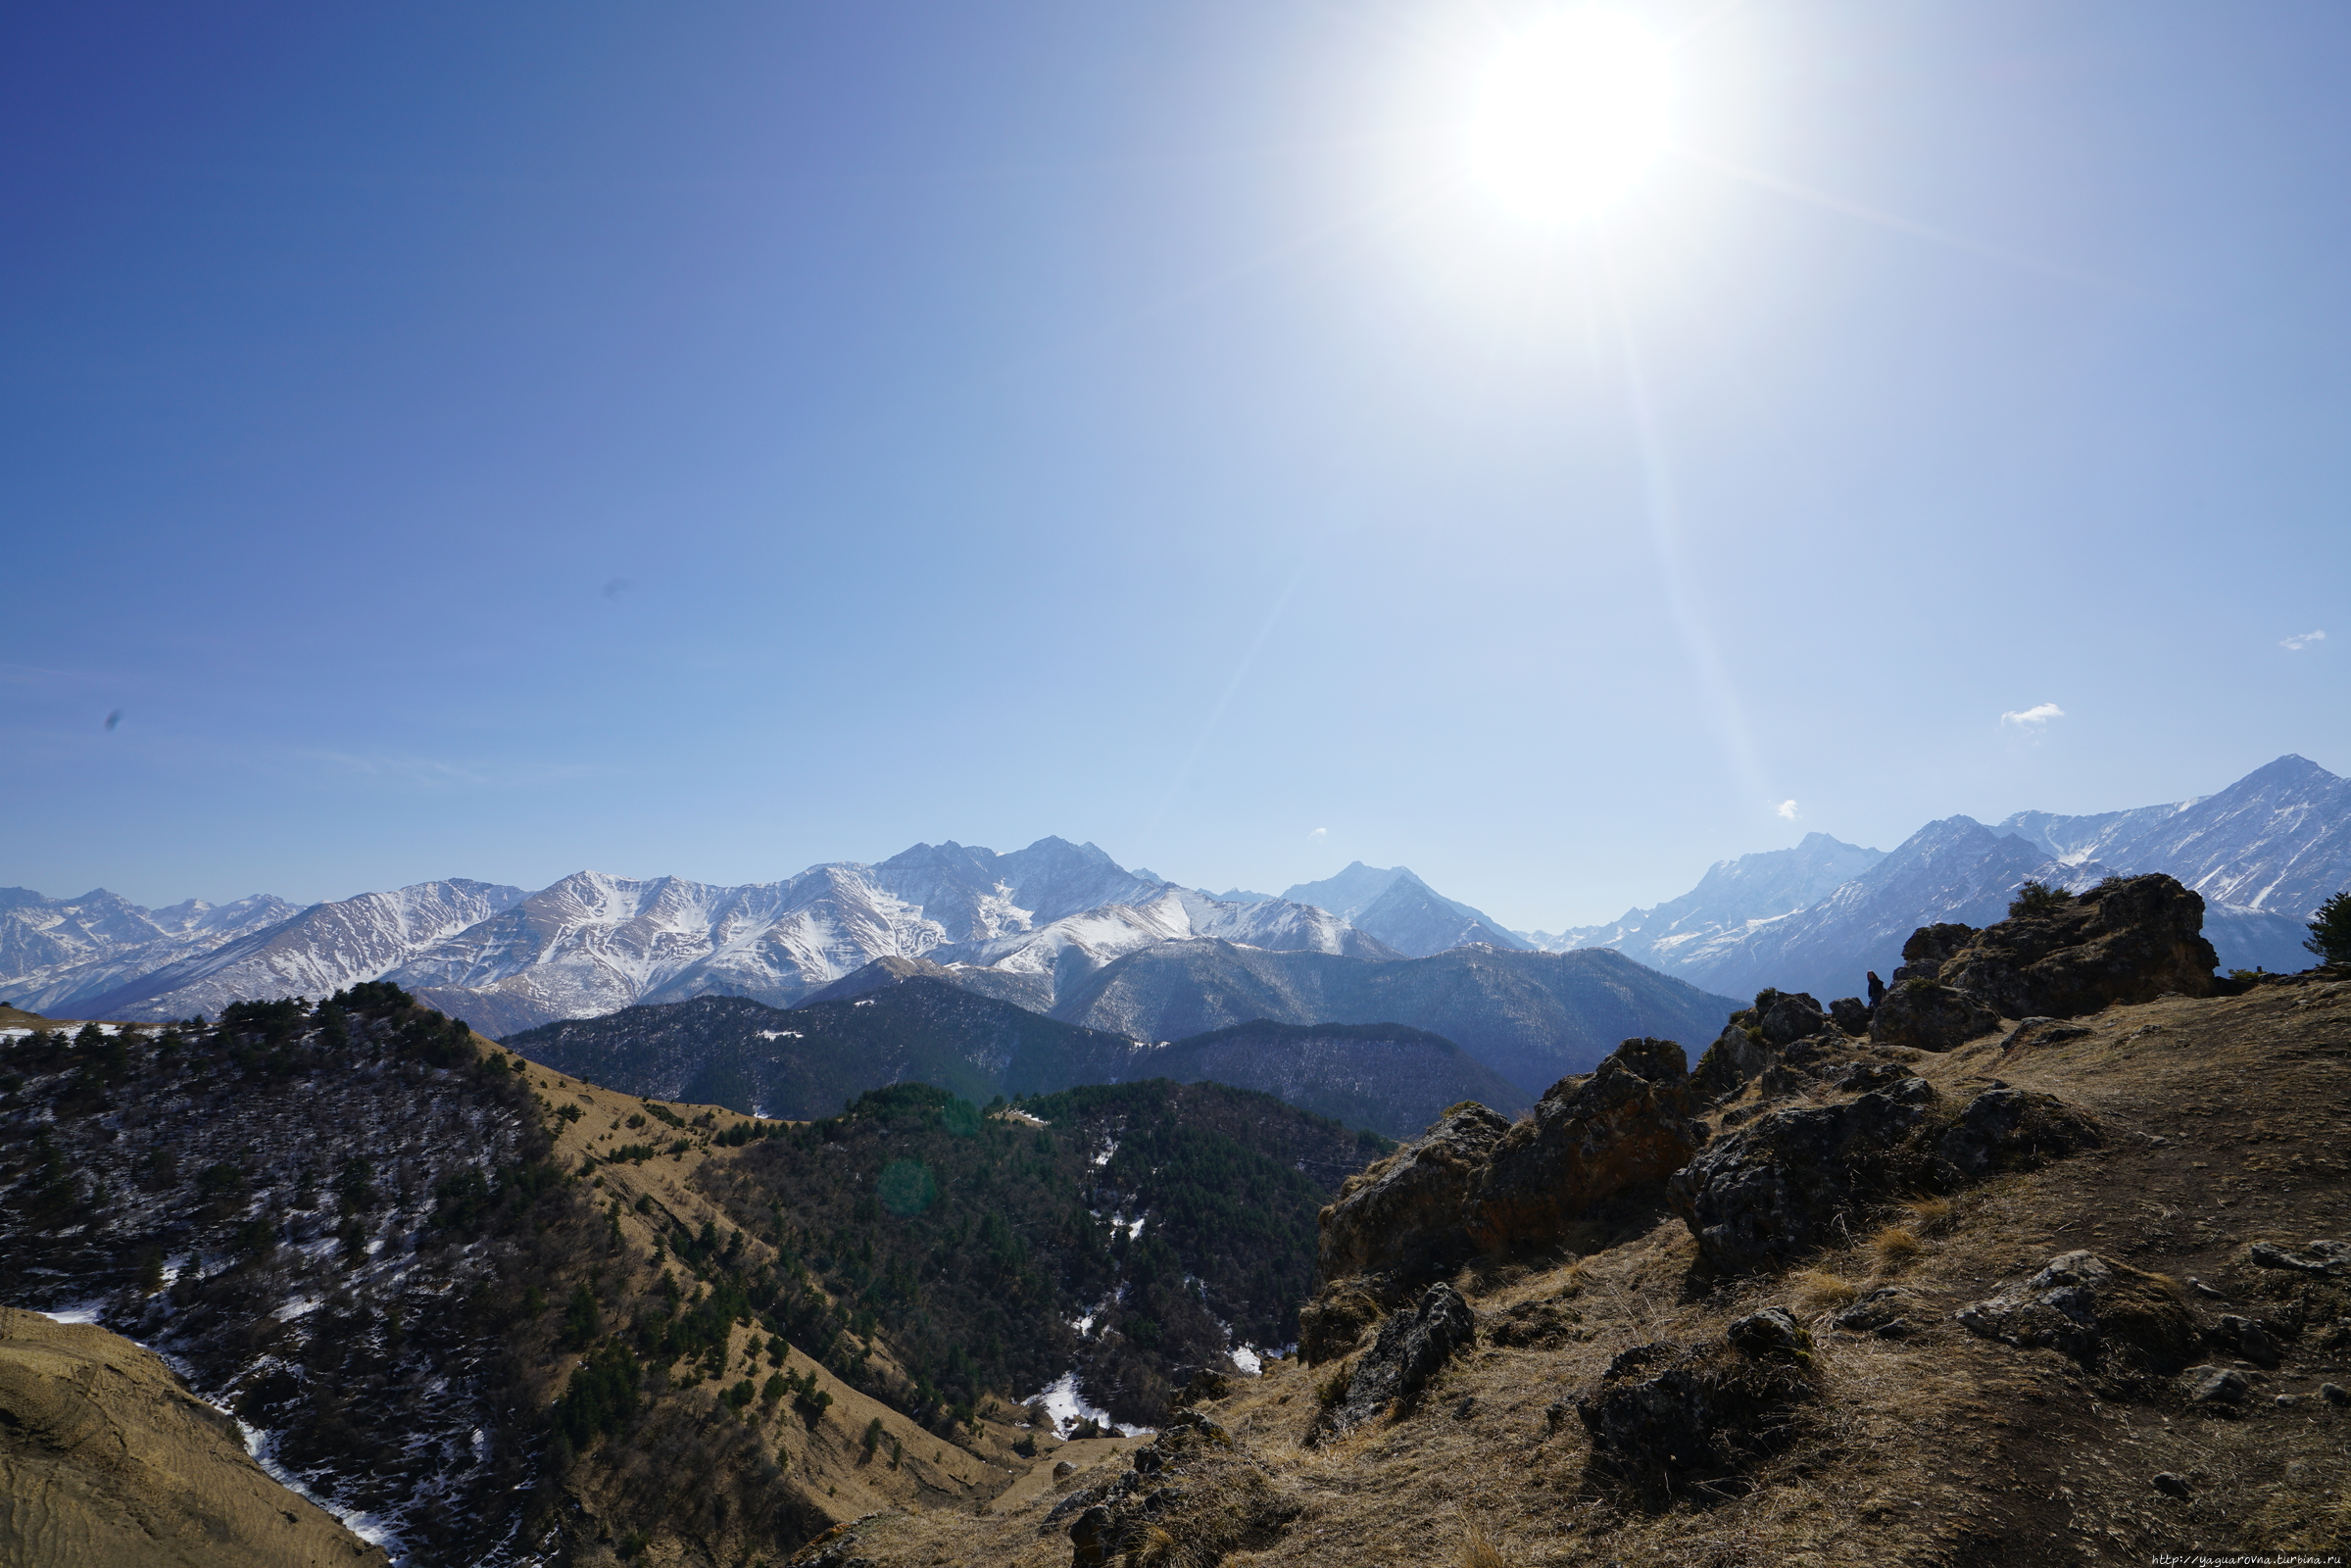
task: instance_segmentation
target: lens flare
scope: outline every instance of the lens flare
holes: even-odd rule
[[[1471,171],[1505,206],[1531,220],[1556,222],[1596,215],[1631,189],[1664,151],[1670,135],[1673,102],[1671,60],[1664,42],[1629,17],[1594,7],[1562,13],[1507,43],[1482,77],[1468,129],[1466,152]]]

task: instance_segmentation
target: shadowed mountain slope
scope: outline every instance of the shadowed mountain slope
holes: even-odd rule
[[[1446,1039],[1396,1024],[1299,1027],[1258,1021],[1197,1039],[1155,1045],[1061,1022],[920,972],[850,996],[784,1010],[735,997],[631,1008],[601,1018],[559,1022],[508,1038],[509,1046],[559,1069],[633,1093],[722,1104],[749,1114],[796,1119],[827,1115],[853,1096],[903,1082],[929,1083],[977,1102],[1146,1079],[1207,1080],[1276,1096],[1295,1105],[1395,1137],[1415,1131],[1446,1105],[1472,1098],[1511,1114],[1530,1098]]]
[[[1624,1037],[1653,1035],[1691,1040],[1712,1039],[1737,1004],[1600,949],[1555,954],[1464,948],[1413,960],[1374,962],[1328,954],[1265,952],[1217,941],[1170,942],[1136,952],[1110,964],[1054,1007],[1054,1016],[1073,1023],[1165,1041],[1262,1018],[1289,1023],[1397,1023],[1443,1035],[1530,1096],[1540,1093],[1565,1074],[1589,1070]]]

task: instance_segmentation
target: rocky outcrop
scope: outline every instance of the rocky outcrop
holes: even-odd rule
[[[1993,1031],[1998,1025],[1998,1013],[1969,994],[1914,974],[1891,988],[1871,1012],[1870,1036],[1874,1045],[1942,1053]]]
[[[1780,1054],[1761,1038],[1759,1030],[1751,1032],[1735,1020],[1726,1025],[1718,1039],[1707,1049],[1691,1075],[1691,1088],[1710,1102],[1718,1102],[1734,1096],[1777,1062]]]
[[[2058,1255],[2023,1284],[1959,1309],[1955,1319],[1973,1334],[2020,1348],[2052,1348],[2088,1367],[2124,1362],[2166,1374],[2180,1370],[2196,1353],[2202,1336],[2172,1282],[2082,1250]]]
[[[2095,1144],[2100,1135],[2089,1117],[2050,1097],[1994,1086],[1952,1113],[1924,1079],[1908,1078],[1842,1102],[1779,1110],[1712,1143],[1667,1184],[1668,1199],[1695,1237],[1704,1261],[1734,1274],[1782,1264],[1849,1231],[1848,1218],[1905,1188],[1948,1190],[2000,1170],[2025,1168]]]
[[[1709,1146],[1668,1183],[1668,1200],[1694,1235],[1705,1261],[1728,1272],[1742,1272],[1780,1262],[1831,1241],[1833,1224],[1848,1211],[1886,1192],[1893,1179],[1897,1151],[1912,1132],[1927,1123],[1937,1096],[1927,1082],[1914,1078],[1844,1102],[1776,1111]]]
[[[1696,1117],[1700,1097],[1692,1087],[1682,1048],[1675,1042],[1644,1038],[1627,1041],[1589,1076],[1564,1079],[1547,1091],[1528,1118],[1513,1125],[1493,1149],[1473,1182],[1462,1215],[1467,1234],[1478,1246],[1491,1250],[1558,1239],[1567,1224],[1626,1191],[1661,1181],[1688,1162],[1709,1134]]]
[[[1450,1285],[1431,1285],[1415,1306],[1395,1312],[1384,1322],[1375,1343],[1349,1370],[1344,1390],[1322,1419],[1320,1435],[1340,1436],[1377,1418],[1398,1403],[1409,1404],[1452,1355],[1475,1342],[1475,1320],[1468,1303]]]
[[[1277,1543],[1300,1507],[1276,1488],[1263,1466],[1242,1452],[1224,1427],[1195,1410],[1179,1414],[1132,1458],[1132,1470],[1112,1482],[1073,1492],[1047,1513],[1049,1526],[1075,1515],[1068,1528],[1074,1568],[1102,1568],[1140,1561],[1194,1564],[1210,1568],[1235,1551],[1261,1551]]]
[[[2255,1242],[2248,1250],[2249,1260],[2254,1266],[2333,1278],[2351,1277],[2351,1246],[2339,1240],[2314,1240],[2297,1251],[2269,1242]]]
[[[2100,1145],[2103,1137],[2091,1117],[2050,1095],[2017,1090],[1997,1083],[1969,1102],[1955,1123],[1935,1136],[1926,1150],[1921,1172],[1928,1184],[1946,1190],[2006,1170],[2025,1169]]]
[[[2079,895],[2049,899],[2031,911],[1984,928],[1941,963],[1937,979],[2012,1016],[2075,1017],[2112,1004],[2149,1002],[2167,994],[2198,997],[2212,994],[2217,956],[2202,934],[2204,900],[2169,875],[2155,874],[2111,878]]]
[[[1893,971],[1892,982],[1896,987],[1911,979],[1935,980],[1939,978],[1942,966],[1980,933],[1977,928],[1954,922],[1940,922],[1917,928],[1905,942],[1902,952],[1903,963]]]
[[[1592,1439],[1595,1461],[1641,1492],[1669,1493],[1733,1478],[1749,1463],[1786,1444],[1795,1406],[1813,1396],[1810,1337],[1776,1307],[1733,1323],[1724,1340],[1693,1348],[1664,1342],[1636,1347],[1615,1356],[1597,1382],[1576,1399],[1576,1412]]]
[[[1335,1200],[1321,1211],[1317,1278],[1327,1282],[1372,1273],[1426,1278],[1456,1266],[1474,1250],[1461,1227],[1461,1209],[1485,1162],[1510,1129],[1508,1120],[1474,1101],[1452,1106],[1422,1136],[1346,1181]]]
[[[1482,1103],[1466,1102],[1451,1107],[1418,1139],[1347,1180],[1335,1200],[1321,1211],[1316,1295],[1300,1311],[1300,1353],[1310,1365],[1351,1350],[1365,1329],[1427,1281],[1445,1275],[1477,1250],[1462,1224],[1463,1207],[1489,1157],[1512,1125]]]

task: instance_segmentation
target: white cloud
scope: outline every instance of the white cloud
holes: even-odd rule
[[[2055,703],[2041,703],[2026,710],[2003,712],[2000,717],[2001,724],[2023,728],[2039,728],[2045,726],[2049,720],[2066,716],[2063,710]]]
[[[2323,630],[2313,630],[2306,633],[2291,635],[2281,640],[2280,646],[2292,651],[2302,651],[2314,643],[2326,640],[2327,633]]]
[[[1318,839],[1326,837],[1328,833],[1328,829],[1324,827],[1317,827],[1310,832],[1309,838],[1314,839]]]
[[[1792,821],[1797,817],[1797,803],[1792,799],[1782,802],[1776,808],[1778,814],[1781,818]]]

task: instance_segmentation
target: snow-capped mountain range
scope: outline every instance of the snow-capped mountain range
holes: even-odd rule
[[[1690,894],[1648,909],[1633,909],[1611,925],[1522,935],[1546,950],[1603,946],[1712,991],[1743,996],[1768,985],[1829,997],[1859,994],[1868,970],[1889,975],[1905,939],[1920,924],[1944,920],[1983,925],[2000,917],[2016,886],[2029,877],[2079,891],[2111,874],[2167,871],[2207,899],[2205,930],[2224,966],[2295,970],[2310,961],[2301,947],[2310,914],[2326,896],[2351,886],[2351,781],[2289,754],[2208,798],[2084,816],[2025,810],[1988,827],[1961,815],[1930,823],[1890,853],[1851,846],[1815,832],[1797,847],[1718,862]]]
[[[2027,876],[2080,888],[2111,873],[2168,870],[2207,898],[2207,930],[2226,966],[2301,967],[2303,923],[2321,899],[2351,884],[2351,782],[2290,755],[2207,798],[2089,816],[2022,811],[1989,828],[1961,815],[1930,824],[1888,854],[1814,833],[1797,846],[1717,863],[1690,894],[1598,927],[1513,934],[1475,908],[1445,898],[1408,870],[1352,863],[1334,877],[1270,896],[1237,890],[1215,896],[1122,867],[1098,848],[1050,837],[1009,855],[956,844],[919,845],[882,863],[829,862],[777,882],[732,887],[580,871],[539,891],[465,880],[438,881],[302,908],[269,896],[146,910],[103,890],[70,900],[0,889],[0,999],[53,1016],[180,1018],[249,997],[320,996],[362,980],[389,978],[493,1036],[638,1004],[723,994],[793,1006],[877,961],[905,962],[1041,1012],[1064,1006],[1111,963],[1165,944],[1213,940],[1243,949],[1396,960],[1483,945],[1501,950],[1605,948],[1714,994],[1743,995],[1770,984],[1827,997],[1858,993],[1865,970],[1890,973],[1909,930],[1935,919],[1988,923]]]
[[[1097,847],[1049,838],[1009,855],[955,844],[921,845],[879,864],[822,864],[780,882],[724,888],[674,878],[633,880],[583,870],[538,892],[457,879],[298,908],[279,901],[243,901],[241,922],[210,943],[175,926],[105,893],[64,902],[14,892],[0,939],[32,960],[0,980],[0,997],[46,1014],[162,1019],[213,1012],[240,997],[323,994],[365,979],[391,979],[492,1036],[641,1004],[727,994],[787,1006],[879,957],[911,957],[998,971],[1049,1007],[1056,991],[1140,946],[1208,936],[1253,947],[1392,958],[1399,955],[1327,910],[1283,900],[1227,902],[1124,870]],[[253,909],[268,902],[276,917],[260,924]],[[133,952],[153,954],[162,962],[132,962]]]

